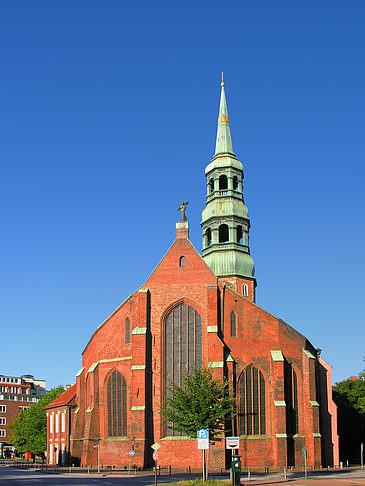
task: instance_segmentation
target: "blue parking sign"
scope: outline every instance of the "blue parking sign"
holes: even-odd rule
[[[207,429],[199,429],[197,435],[198,439],[209,439],[209,430]]]

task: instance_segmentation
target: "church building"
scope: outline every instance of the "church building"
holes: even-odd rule
[[[64,401],[70,416],[67,461],[96,466],[99,452],[101,465],[122,467],[130,465],[133,450],[132,465],[147,467],[153,465],[151,444],[159,442],[158,460],[161,465],[201,467],[202,454],[197,448],[197,440],[180,434],[159,415],[171,382],[180,386],[184,375],[194,365],[211,366],[216,377],[226,377],[237,397],[237,416],[234,422],[234,430],[226,434],[239,436],[243,467],[302,467],[302,448],[308,448],[308,466],[338,465],[337,409],[332,399],[331,369],[305,336],[255,303],[256,279],[249,244],[250,221],[243,195],[243,166],[233,152],[224,85],[222,80],[215,154],[205,170],[207,193],[201,224],[203,239],[202,256],[189,241],[189,224],[185,216],[185,201],[181,207],[181,221],[176,224],[176,239],[146,282],[123,302],[94,332],[82,354],[82,365],[71,397],[69,391]],[[230,459],[224,438],[209,447],[209,464],[213,467],[229,467]],[[48,459],[53,458],[54,438],[48,429]],[[52,403],[47,406],[48,419],[51,424],[53,407]],[[62,413],[62,395],[57,400],[57,412]]]

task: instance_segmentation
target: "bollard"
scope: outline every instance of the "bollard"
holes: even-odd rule
[[[284,477],[286,480],[287,476],[286,469],[284,466]]]
[[[90,468],[88,466],[88,474],[90,474]]]
[[[249,467],[247,471],[248,475],[248,478],[246,478],[250,481],[251,476]]]

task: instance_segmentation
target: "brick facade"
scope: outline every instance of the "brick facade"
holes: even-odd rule
[[[169,391],[168,383],[180,385],[184,372],[188,371],[193,363],[211,366],[216,377],[226,377],[237,396],[238,415],[233,424],[234,434],[239,436],[243,467],[266,467],[302,466],[302,447],[308,447],[308,466],[327,465],[338,459],[338,441],[330,424],[336,420],[336,408],[330,396],[330,372],[307,339],[281,320],[255,304],[255,288],[254,265],[249,246],[250,221],[243,197],[243,167],[233,152],[224,84],[222,79],[215,155],[205,169],[207,193],[206,206],[202,214],[203,247],[201,256],[189,241],[189,227],[185,217],[186,201],[180,204],[181,220],[176,226],[176,239],[148,280],[119,307],[93,334],[83,353],[82,367],[77,375],[76,392],[77,409],[72,413],[70,447],[72,457],[78,458],[82,465],[96,465],[98,449],[102,465],[110,466],[129,466],[131,461],[129,451],[134,450],[132,465],[144,467],[153,465],[151,445],[157,441],[162,445],[158,453],[160,465],[200,467],[202,458],[195,438],[183,437],[161,418],[160,410]],[[228,467],[230,458],[223,439],[210,447],[208,464],[215,468]]]
[[[330,397],[325,397],[323,391],[331,385],[323,362],[307,339],[284,322],[266,311],[228,286],[226,281],[217,279],[188,239],[188,223],[178,223],[176,240],[145,284],[133,294],[95,331],[83,353],[82,368],[78,374],[75,387],[77,408],[69,411],[71,418],[70,450],[72,458],[79,458],[82,465],[97,465],[97,444],[100,448],[100,460],[102,465],[128,466],[130,462],[129,450],[135,449],[132,464],[141,467],[152,465],[152,442],[160,442],[159,459],[160,465],[201,467],[201,454],[194,439],[168,436],[158,408],[163,405],[166,392],[166,315],[182,303],[196,310],[202,319],[202,363],[211,365],[216,376],[227,376],[240,401],[243,379],[259,373],[262,388],[260,402],[264,415],[260,418],[264,433],[252,430],[243,435],[240,414],[235,422],[235,434],[241,435],[240,450],[243,466],[260,466],[279,467],[302,464],[302,447],[308,447],[308,465],[313,466],[332,462],[336,456],[337,444],[321,418],[330,414],[334,420],[336,410]],[[113,436],[108,420],[113,404],[108,408],[108,385],[115,370],[125,379],[126,435]],[[223,441],[211,445],[209,462],[212,467],[225,467],[228,460]],[[296,410],[297,424],[293,430],[293,406]],[[236,316],[234,329],[231,323],[232,311]],[[296,392],[290,380],[295,374]],[[322,453],[322,446],[333,450]]]

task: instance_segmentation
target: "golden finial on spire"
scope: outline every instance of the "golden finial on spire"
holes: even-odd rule
[[[223,71],[222,73],[222,79],[221,86],[224,87],[224,80]]]

